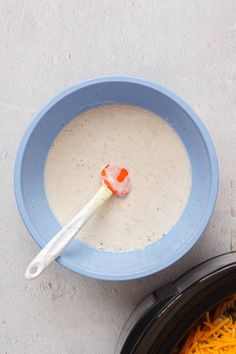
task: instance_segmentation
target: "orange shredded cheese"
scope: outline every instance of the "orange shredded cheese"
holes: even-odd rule
[[[217,306],[213,312],[213,314],[208,312],[205,314],[204,319],[199,322],[197,326],[193,327],[188,334],[188,335],[181,350],[177,350],[175,349],[174,353],[185,354],[226,354],[236,354],[236,322],[231,315],[225,315],[225,311],[235,308],[236,302],[236,294],[232,298],[224,302]]]

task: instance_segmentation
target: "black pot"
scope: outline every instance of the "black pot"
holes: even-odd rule
[[[143,300],[130,317],[124,327],[122,331],[117,344],[115,353],[124,354],[168,354],[185,335],[195,322],[199,320],[202,314],[226,298],[236,292],[236,252],[232,252],[211,259],[194,268],[179,278],[176,282],[168,284],[160,288]]]

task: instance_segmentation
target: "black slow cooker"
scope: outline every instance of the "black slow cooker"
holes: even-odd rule
[[[118,340],[115,352],[117,354],[169,354],[172,350],[184,337],[189,329],[201,318],[202,314],[222,301],[227,297],[236,292],[236,251],[218,256],[207,261],[194,268],[182,276],[177,281],[168,284],[158,289],[144,299],[131,315],[125,325]]]

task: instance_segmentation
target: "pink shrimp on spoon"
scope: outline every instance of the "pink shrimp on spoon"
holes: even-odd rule
[[[47,244],[39,253],[29,265],[25,273],[25,278],[30,280],[39,276],[60,254],[72,239],[75,238],[80,230],[99,207],[113,195],[120,197],[124,197],[131,191],[131,184],[129,174],[126,169],[114,164],[111,164],[104,167],[101,172],[101,177],[103,184],[102,186],[94,196],[74,218],[61,229]]]

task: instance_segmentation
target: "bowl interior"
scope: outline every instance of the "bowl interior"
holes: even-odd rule
[[[15,188],[18,206],[26,226],[38,244],[42,247],[59,230],[60,226],[49,208],[44,189],[44,167],[48,151],[53,141],[63,126],[80,113],[93,107],[111,103],[119,103],[136,105],[147,109],[163,117],[176,131],[184,143],[190,158],[192,169],[192,188],[188,203],[181,218],[171,231],[163,238],[140,251],[122,252],[106,252],[88,247],[76,240],[72,242],[58,259],[60,263],[72,270],[85,275],[102,279],[121,280],[141,277],[158,271],[165,268],[183,256],[195,243],[202,233],[208,221],[213,209],[217,192],[218,175],[217,164],[214,148],[206,130],[196,115],[184,102],[162,87],[138,79],[118,78],[106,78],[87,82],[70,89],[58,96],[44,108],[31,124],[25,134],[18,152],[15,169]]]

